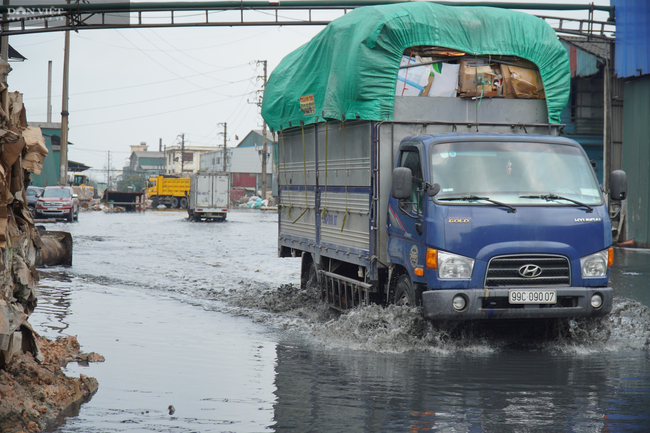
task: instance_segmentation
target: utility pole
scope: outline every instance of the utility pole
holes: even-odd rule
[[[184,150],[185,146],[184,133],[182,133],[181,136],[181,175],[183,174],[184,168]]]
[[[8,75],[12,69],[9,65],[8,60],[8,49],[9,45],[8,40],[8,36],[3,36],[0,40],[1,59],[0,64],[0,84],[6,84]],[[2,15],[3,22],[2,26],[3,30],[9,30],[9,19],[8,12]],[[3,5],[8,6],[9,4],[9,0],[3,0]],[[6,105],[8,108],[8,101]]]
[[[227,146],[226,148],[227,140],[227,124],[225,121],[224,123],[220,123],[217,125],[221,125],[224,127],[223,138],[224,136],[223,147],[223,172],[226,173],[227,171]]]
[[[69,62],[70,40],[69,30],[65,32],[64,53],[63,84],[62,106],[61,117],[62,115],[61,128],[60,155],[60,170],[59,185],[67,185],[67,175],[68,157],[67,153],[68,135],[68,94],[69,72]],[[66,25],[69,26],[69,18],[66,18]],[[69,4],[71,0],[67,0],[67,4]]]
[[[168,170],[168,166],[169,166],[173,165],[168,161],[168,156],[166,146],[166,144],[163,149],[165,167],[164,165],[164,174],[169,174]]]
[[[110,190],[110,170],[111,172],[110,163],[110,151],[108,151],[107,158],[107,190]]]
[[[266,123],[263,119],[263,127],[262,132],[263,136],[262,143],[262,199],[265,200],[267,193],[267,142]],[[263,64],[263,90],[265,90],[267,79],[267,61],[266,60],[262,61],[258,61],[257,64]],[[261,108],[261,100],[259,104]],[[262,100],[263,98],[263,92],[262,94]]]
[[[51,123],[52,119],[52,110],[51,99],[52,77],[52,60],[48,61],[48,73],[47,96],[47,123]]]

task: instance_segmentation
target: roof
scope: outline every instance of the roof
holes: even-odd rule
[[[251,134],[255,134],[261,138],[263,138],[263,130],[252,130],[234,147],[239,148],[246,147],[261,146],[262,142],[257,143],[255,139],[251,140],[249,138]],[[272,145],[275,143],[272,131],[266,130],[267,141],[267,145]]]
[[[550,123],[560,123],[560,113],[567,103],[570,90],[570,68],[567,52],[559,41],[555,32],[544,20],[525,13],[500,8],[447,6],[421,1],[358,8],[333,21],[310,41],[286,56],[272,73],[265,87],[262,114],[268,125],[274,130],[331,119],[393,120],[396,82],[401,58],[405,48],[417,46],[439,46],[479,55],[498,55],[517,56],[538,65],[545,90]]]
[[[8,60],[11,61],[17,61],[21,62],[27,59],[10,45],[8,47]],[[0,55],[1,53],[1,48],[0,50]]]
[[[134,151],[132,154],[136,155],[139,159],[141,157],[154,158],[164,158],[165,156],[164,152],[140,151]]]
[[[91,167],[84,164],[83,163],[70,160],[68,160],[68,171],[73,172],[81,172],[90,169]]]
[[[611,43],[610,41],[598,40],[593,39],[589,40],[585,37],[565,36],[559,36],[560,40],[564,41],[580,49],[601,59],[605,60],[609,58],[610,52],[609,54],[610,48],[607,46]]]
[[[270,142],[274,141],[274,137],[272,132],[268,130],[266,132],[267,140],[272,141]],[[262,137],[264,135],[262,130],[253,130],[251,131],[256,133]]]

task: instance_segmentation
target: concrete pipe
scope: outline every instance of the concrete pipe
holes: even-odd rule
[[[58,231],[47,231],[39,228],[39,233],[42,243],[42,247],[37,251],[35,263],[35,267],[40,267],[60,265],[72,266],[72,259],[73,245],[71,233]]]

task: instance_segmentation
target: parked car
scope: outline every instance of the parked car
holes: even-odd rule
[[[27,207],[34,216],[34,209],[38,200],[44,189],[45,188],[34,186],[28,186],[26,190],[27,202]]]
[[[71,187],[67,186],[47,186],[43,191],[41,195],[38,199],[35,208],[35,219],[45,218],[64,219],[70,222],[74,220],[78,220],[79,204],[79,200]]]

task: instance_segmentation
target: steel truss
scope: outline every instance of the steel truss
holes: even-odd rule
[[[71,4],[34,6],[0,5],[0,12],[3,16],[0,36],[73,30],[136,28],[208,27],[260,26],[299,26],[310,25],[325,26],[333,19],[361,6],[399,3],[405,0],[381,1],[360,0],[316,1],[243,1],[128,3],[105,3],[101,4],[75,3]],[[559,33],[607,40],[613,38],[615,27],[612,7],[591,5],[465,2],[436,2],[443,4],[469,6],[487,6],[516,9],[568,11],[587,10],[590,17],[584,19],[562,18],[537,15],[545,20]],[[609,21],[594,21],[593,14],[596,10],[610,12]]]

